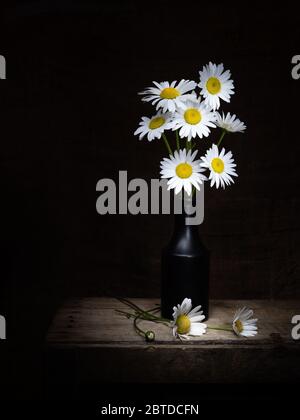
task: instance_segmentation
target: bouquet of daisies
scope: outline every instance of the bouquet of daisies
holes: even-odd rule
[[[224,148],[220,149],[220,145],[226,133],[243,132],[246,128],[245,124],[238,119],[235,114],[222,114],[218,111],[222,100],[229,103],[231,97],[234,93],[234,87],[229,70],[224,71],[224,64],[217,65],[210,62],[199,73],[200,79],[199,83],[183,79],[178,83],[174,81],[170,83],[165,81],[160,83],[154,81],[152,86],[139,94],[143,96],[142,101],[151,103],[156,109],[156,113],[151,117],[142,117],[140,124],[134,134],[139,136],[140,140],[147,136],[148,142],[157,139],[163,139],[169,155],[161,161],[161,178],[167,178],[168,189],[174,189],[176,195],[183,189],[189,196],[195,189],[200,190],[200,185],[210,179],[210,186],[218,188],[226,186],[234,182],[233,177],[238,176],[235,169],[236,165],[233,160],[231,151],[226,152]],[[216,128],[221,131],[217,144],[213,144],[200,159],[195,159],[198,153],[197,146],[197,139],[210,136],[211,131]],[[170,136],[168,132],[173,132],[173,142],[170,141]],[[209,171],[208,178],[205,172]]]

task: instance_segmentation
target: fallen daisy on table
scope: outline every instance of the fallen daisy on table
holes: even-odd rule
[[[244,308],[237,310],[234,316],[232,324],[233,331],[234,331],[236,335],[241,336],[248,337],[255,336],[257,333],[257,326],[256,324],[258,320],[256,319],[251,319],[253,315],[253,310],[245,307]]]
[[[185,298],[181,304],[179,304],[173,308],[173,320],[171,323],[173,330],[173,335],[180,338],[185,339],[189,339],[190,336],[195,337],[200,336],[206,333],[206,324],[202,323],[205,317],[200,309],[201,309],[201,305],[197,306],[192,310],[192,303],[191,299]]]
[[[213,326],[208,325],[207,328],[213,330],[217,330],[233,332],[238,336],[247,337],[245,338],[256,336],[258,328],[256,324],[257,324],[258,319],[250,319],[253,315],[253,310],[246,307],[244,307],[237,310],[234,315],[231,325]]]
[[[257,333],[257,319],[251,319],[253,312],[251,309],[245,307],[236,311],[232,323],[218,326],[213,326],[202,323],[205,317],[201,309],[201,305],[192,308],[192,300],[186,297],[182,303],[173,307],[173,320],[163,318],[159,315],[160,309],[159,304],[149,310],[143,309],[129,300],[124,298],[118,298],[119,301],[130,308],[131,312],[119,309],[115,309],[119,314],[124,316],[128,319],[133,319],[133,326],[137,334],[144,338],[147,342],[151,342],[155,340],[156,336],[155,332],[151,330],[144,330],[137,324],[141,321],[149,321],[157,324],[161,324],[173,330],[173,336],[183,339],[187,339],[205,334],[207,329],[212,330],[219,330],[234,333],[239,336],[248,337],[254,337]]]

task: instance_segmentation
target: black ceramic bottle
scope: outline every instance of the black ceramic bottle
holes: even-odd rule
[[[173,311],[173,307],[182,302],[184,298],[191,298],[193,307],[201,305],[206,320],[209,314],[209,252],[201,241],[198,229],[198,225],[188,225],[185,223],[186,219],[186,213],[174,215],[175,223],[173,235],[169,243],[162,251],[162,267],[161,290],[161,302],[162,316],[171,320]]]

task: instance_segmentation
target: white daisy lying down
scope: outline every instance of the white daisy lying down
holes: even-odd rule
[[[185,298],[180,306],[179,304],[173,308],[173,319],[172,323],[173,331],[173,335],[177,337],[185,339],[189,339],[189,335],[194,337],[203,335],[206,331],[207,325],[201,322],[205,317],[200,309],[201,309],[201,305],[197,306],[192,310],[192,303],[191,299]]]
[[[253,315],[253,310],[245,307],[244,308],[237,310],[234,316],[232,324],[233,331],[239,336],[249,337],[254,336],[257,334],[257,319],[250,319]]]

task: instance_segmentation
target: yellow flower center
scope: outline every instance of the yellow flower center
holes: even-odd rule
[[[176,322],[178,335],[179,334],[185,334],[189,333],[191,324],[189,317],[186,315],[181,315],[177,318]]]
[[[183,179],[188,178],[191,176],[193,171],[192,166],[188,163],[181,163],[177,165],[176,169],[176,173],[178,177]]]
[[[160,127],[165,123],[165,119],[162,117],[156,117],[152,119],[149,123],[149,128],[152,130],[156,129]]]
[[[215,94],[219,93],[221,89],[221,84],[219,80],[215,77],[211,77],[207,80],[206,87],[209,93],[214,95]]]
[[[184,116],[185,121],[189,124],[194,125],[198,124],[201,120],[202,118],[201,114],[199,110],[194,108],[190,108],[185,111]]]
[[[239,333],[243,332],[243,325],[241,321],[240,320],[236,320],[235,322],[235,326]]]
[[[179,97],[180,93],[177,89],[172,87],[168,87],[163,89],[160,94],[160,97],[164,99],[175,99],[178,95]]]
[[[224,163],[222,159],[218,158],[213,158],[215,159],[212,159],[211,165],[213,169],[216,173],[222,173],[224,170]]]

